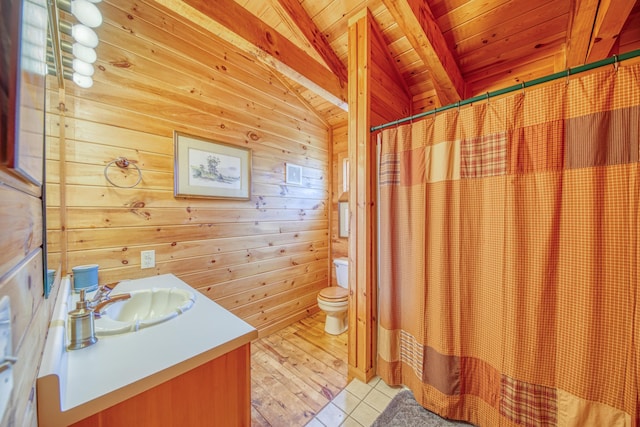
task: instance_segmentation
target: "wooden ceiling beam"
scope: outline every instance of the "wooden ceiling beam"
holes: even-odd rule
[[[160,4],[171,9],[222,39],[243,50],[281,74],[314,92],[332,104],[347,111],[347,88],[345,83],[335,74],[279,33],[232,0],[155,0]]]
[[[465,81],[452,53],[448,47],[445,39],[427,3],[422,0],[382,0],[411,44],[430,71],[433,79],[437,97],[441,105],[445,105],[456,102],[465,97]]]
[[[324,35],[315,24],[298,0],[278,0],[279,4],[286,12],[308,41],[323,59],[331,71],[338,76],[341,81],[346,83],[348,78],[347,75],[347,69],[345,65],[339,58],[332,48]]]
[[[602,0],[599,5],[593,34],[590,41],[590,45],[586,62],[588,63],[597,61],[605,58],[609,56],[634,6],[634,1],[624,0]]]
[[[572,0],[573,10],[570,15],[568,32],[569,38],[567,42],[566,64],[566,68],[575,67],[586,63],[593,30],[598,10],[598,5],[600,0]]]

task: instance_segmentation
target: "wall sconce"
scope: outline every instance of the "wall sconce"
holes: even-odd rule
[[[94,74],[95,70],[92,64],[83,61],[75,57],[72,62],[71,68],[79,74],[90,77]]]
[[[102,0],[49,0],[49,9],[52,32],[65,34],[71,36],[74,40],[73,44],[61,39],[57,33],[52,38],[53,61],[59,78],[70,79],[78,86],[82,88],[90,88],[93,84],[93,76],[95,72],[93,64],[98,58],[95,49],[99,43],[99,37],[93,29],[101,25],[104,20],[96,4]],[[57,8],[74,16],[80,23],[72,24],[60,20]],[[63,52],[73,57],[63,56]]]
[[[60,31],[65,34],[72,36],[75,41],[80,44],[89,48],[96,48],[100,40],[94,30],[82,24],[78,24],[72,25],[68,23],[64,22],[60,22]]]
[[[78,86],[87,89],[93,86],[93,80],[90,76],[86,76],[78,73],[79,72],[74,72],[72,75],[72,79],[74,83]]]
[[[92,28],[99,27],[102,23],[102,16],[99,10],[95,4],[101,1],[101,0],[91,2],[87,0],[59,0],[58,5],[62,11],[70,13],[76,17],[80,23]]]
[[[66,42],[62,42],[62,50],[66,52],[71,53],[75,58],[79,59],[84,62],[89,64],[93,64],[97,59],[97,55],[94,49],[84,46],[78,43],[73,43],[73,45],[70,45]]]

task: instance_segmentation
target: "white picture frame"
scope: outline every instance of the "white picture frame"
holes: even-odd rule
[[[291,163],[285,163],[285,180],[286,184],[293,185],[302,185],[302,167]]]

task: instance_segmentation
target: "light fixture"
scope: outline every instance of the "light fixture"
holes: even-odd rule
[[[93,29],[101,25],[104,20],[96,4],[102,0],[58,0],[54,2],[59,9],[71,14],[76,18],[79,23],[73,24],[59,21],[57,26],[59,31],[71,36],[74,40],[73,44],[63,40],[58,40],[58,50],[71,54],[74,58],[61,57],[59,61],[64,65],[64,79],[70,79],[78,86],[86,89],[92,87],[95,69],[92,64],[98,59],[95,49],[99,43],[99,37]]]
[[[71,13],[77,18],[79,22],[89,27],[94,28],[100,26],[102,23],[102,16],[98,8],[92,3],[86,0],[71,0]]]
[[[72,37],[79,43],[87,47],[94,48],[98,46],[99,40],[97,35],[95,31],[88,27],[82,24],[77,24],[72,26]]]
[[[74,72],[72,78],[75,84],[80,87],[83,88],[87,89],[93,86],[93,80],[90,76],[85,76],[76,72]]]
[[[72,62],[72,69],[77,73],[86,76],[93,76],[95,70],[92,64],[83,61],[77,58],[75,58]]]
[[[72,52],[74,57],[79,59],[87,63],[92,64],[97,60],[97,55],[94,49],[84,46],[78,43],[74,43],[72,46]]]
[[[99,40],[96,32],[92,29],[82,24],[77,24],[71,25],[63,21],[59,23],[60,31],[64,33],[73,37],[75,41],[87,47],[94,48],[98,46]]]

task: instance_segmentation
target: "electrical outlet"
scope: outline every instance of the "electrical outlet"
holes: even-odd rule
[[[141,251],[141,267],[142,269],[155,267],[155,250],[149,250],[145,251]]]

